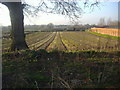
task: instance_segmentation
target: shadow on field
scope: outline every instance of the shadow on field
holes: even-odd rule
[[[2,58],[3,56],[3,63],[2,61],[3,69],[3,78],[2,85],[3,83],[3,88],[71,88],[69,89],[76,88],[101,88],[99,87],[108,88],[118,88],[120,85],[120,67],[119,69],[120,63],[119,59],[120,57],[120,52],[113,52],[109,53],[105,52],[87,51],[71,52],[66,52],[54,50],[55,51],[48,52],[44,50],[40,50],[36,51],[32,50],[25,50],[23,51],[9,52],[3,53]]]

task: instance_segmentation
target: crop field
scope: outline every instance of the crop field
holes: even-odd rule
[[[72,90],[72,88],[112,88],[119,88],[120,84],[120,67],[119,69],[120,63],[120,52],[118,48],[119,43],[118,39],[114,38],[101,36],[88,32],[81,31],[73,32],[68,31],[66,32],[34,32],[27,34],[26,35],[26,40],[30,50],[23,50],[11,52],[9,50],[11,42],[9,35],[3,36],[3,42],[2,65],[2,74],[3,88],[39,88],[70,88],[70,90]]]
[[[101,28],[91,28],[90,31],[97,32],[98,33],[110,35],[115,36],[120,36],[119,34],[120,30],[120,29],[113,29]]]
[[[80,31],[82,32],[78,31],[80,32],[34,32],[30,34],[27,34],[26,36],[26,40],[28,45],[31,50],[34,49],[34,50],[45,49],[48,51],[54,50],[69,51],[73,51],[90,50],[107,51],[113,51],[118,50],[119,44],[119,40],[105,37],[99,36],[86,32]],[[11,41],[11,39],[7,37],[8,38],[4,37],[2,41],[2,47],[3,51],[8,51],[10,47]]]
[[[87,32],[66,32],[62,33],[61,31],[61,35],[63,43],[67,46],[68,50],[72,51],[85,50],[106,50],[104,51],[118,50],[119,41],[116,39],[109,38],[93,35],[95,34],[91,34]]]

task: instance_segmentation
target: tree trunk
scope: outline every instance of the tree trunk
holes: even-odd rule
[[[24,23],[23,19],[24,21],[23,8],[21,2],[7,2],[2,4],[5,4],[7,6],[10,12],[11,24],[12,29],[11,32],[11,36],[12,40],[11,49],[12,51],[24,49],[28,49],[28,47],[25,40],[24,27]]]

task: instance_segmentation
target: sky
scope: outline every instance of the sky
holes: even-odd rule
[[[106,2],[101,2],[99,6],[100,7],[95,7],[93,11],[89,8],[85,8],[84,10],[83,4],[82,4],[81,8],[82,7],[84,11],[84,13],[82,13],[81,17],[78,22],[80,23],[78,24],[98,24],[98,23],[100,19],[101,18],[105,18],[106,22],[110,17],[113,20],[118,20],[118,3],[116,2],[110,2],[104,1]],[[27,17],[25,16],[24,20],[24,24],[27,25],[42,25],[52,23],[56,25],[60,25],[59,24],[61,25],[66,24],[64,25],[71,24],[70,19],[63,15],[53,14],[51,14],[41,13],[41,11],[37,17],[30,17],[32,16]],[[6,6],[5,6],[1,4],[0,5],[0,25],[5,26],[11,25],[9,14],[9,12]],[[32,2],[31,2],[28,0],[27,0],[29,4],[36,5],[36,3]],[[84,3],[82,2],[80,3],[79,4]]]

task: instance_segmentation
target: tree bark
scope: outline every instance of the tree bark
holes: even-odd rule
[[[24,21],[23,8],[21,2],[7,2],[2,4],[6,5],[8,8],[10,13],[11,23],[12,30],[11,31],[12,44],[11,45],[11,51],[19,50],[24,49],[28,49],[28,47],[25,40],[24,27],[24,23],[23,19]]]

